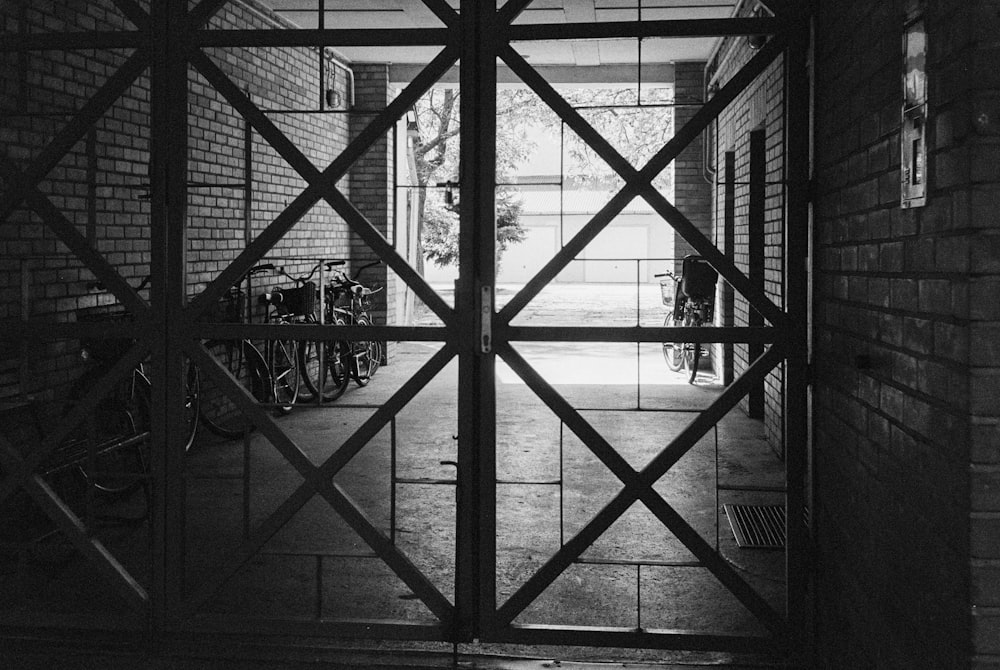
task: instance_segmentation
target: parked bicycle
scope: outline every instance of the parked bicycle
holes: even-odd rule
[[[718,274],[701,256],[689,255],[683,259],[680,277],[670,271],[653,276],[660,279],[662,303],[672,309],[664,321],[664,326],[700,327],[712,323],[714,309],[715,291]],[[662,346],[664,357],[669,370],[678,372],[686,367],[690,372],[689,383],[694,383],[699,367],[699,360],[710,355],[708,350],[701,343],[664,342]]]
[[[348,358],[351,347],[349,342],[339,340],[299,341],[298,350],[299,373],[302,384],[299,391],[299,402],[314,402],[318,395],[324,403],[339,398],[345,391],[349,382]],[[322,266],[328,271],[345,264],[342,259],[317,263],[307,275],[299,277],[292,276],[279,267],[276,271],[295,284],[294,288],[273,288],[268,301],[292,323],[340,325],[346,324],[349,316],[348,312],[336,304],[335,287],[338,282],[337,275],[326,284],[324,298],[324,312],[321,320],[319,310],[318,292],[315,282],[310,280]]]
[[[364,269],[381,264],[381,260],[377,260],[359,267],[352,278],[342,271],[336,273],[331,293],[335,304],[339,304],[345,316],[348,325],[368,326],[374,323],[370,312],[374,296],[382,291],[383,287],[370,288],[357,280]],[[352,341],[349,359],[349,368],[351,375],[359,386],[367,385],[380,366],[383,352],[381,344],[377,341]]]
[[[203,343],[205,347],[256,402],[269,403],[277,396],[269,362],[257,347],[248,339],[212,339]],[[209,430],[223,438],[236,439],[253,429],[253,425],[238,407],[226,391],[217,387],[209,375],[204,375],[201,382],[200,420]],[[246,297],[252,289],[252,278],[274,270],[273,264],[262,264],[251,269],[238,284],[230,288],[220,300],[214,313],[206,317],[206,321],[229,323],[251,323],[252,319]]]
[[[145,370],[145,362],[140,361],[131,372],[131,379],[116,388],[99,403],[95,422],[112,435],[117,434],[122,430],[132,431],[141,428],[148,430],[149,412],[150,382]],[[135,340],[118,338],[85,338],[81,341],[80,358],[88,363],[88,369],[78,378],[69,391],[70,406],[75,405],[89,390],[134,344]],[[200,397],[200,376],[197,368],[189,363],[186,373],[186,390],[183,414],[184,418],[183,431],[185,450],[189,449],[193,443],[197,432]],[[80,309],[77,313],[77,321],[82,322],[104,322],[131,321],[133,317],[119,305],[113,305]],[[86,285],[89,291],[106,291],[104,284],[96,281]],[[148,286],[151,276],[146,276],[135,290],[139,293]]]

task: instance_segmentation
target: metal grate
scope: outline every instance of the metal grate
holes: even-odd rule
[[[751,505],[725,504],[724,508],[738,546],[744,548],[779,549],[785,547],[785,510],[783,506],[777,505]]]

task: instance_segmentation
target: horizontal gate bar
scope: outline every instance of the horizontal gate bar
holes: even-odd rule
[[[484,634],[480,641],[535,645],[568,645],[701,651],[721,651],[772,654],[780,650],[782,645],[774,638],[750,635],[724,635],[694,630],[672,629],[637,629],[584,626],[579,627],[529,624],[514,624],[508,627]]]
[[[445,27],[424,29],[290,29],[277,31],[271,30],[229,30],[201,31],[192,38],[193,44],[198,47],[316,47],[374,46],[383,47],[406,46],[443,46],[447,44],[449,31]]]
[[[138,31],[115,32],[111,31],[96,31],[94,32],[64,32],[17,34],[5,34],[3,40],[0,40],[0,52],[18,52],[52,50],[64,51],[73,50],[108,49],[135,49],[145,44],[148,39],[146,33]]]
[[[754,328],[644,327],[610,327],[524,326],[505,326],[495,329],[495,337],[507,341],[595,342],[649,343],[676,342],[767,343],[783,342],[787,336],[783,331],[775,328]]]
[[[513,25],[506,32],[505,37],[512,41],[591,39],[653,37],[710,37],[736,35],[774,34],[784,26],[779,20],[772,18],[739,18],[735,19],[706,19],[575,23],[559,24],[535,24]]]
[[[354,326],[303,324],[196,324],[191,327],[189,335],[196,338],[210,339],[274,339],[308,341],[333,340],[360,341],[374,340],[447,342],[453,339],[452,333],[446,327],[374,326]]]
[[[269,636],[282,635],[323,638],[337,638],[432,641],[449,639],[451,629],[436,622],[423,623],[410,621],[351,619],[299,619],[287,617],[283,619],[251,619],[232,617],[211,617],[203,615],[197,615],[183,621],[177,631],[191,634],[226,633],[242,636],[253,634]],[[197,643],[190,636],[184,639]]]

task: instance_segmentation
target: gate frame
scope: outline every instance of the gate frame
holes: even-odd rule
[[[786,169],[788,175],[808,175],[809,110],[807,10],[787,8],[774,18],[541,25],[512,24],[532,0],[512,0],[495,12],[475,0],[463,0],[457,15],[444,0],[423,0],[445,26],[434,30],[322,30],[206,31],[203,27],[229,0],[203,0],[189,12],[187,0],[163,0],[147,14],[132,0],[111,0],[138,30],[109,33],[17,35],[2,50],[133,47],[134,53],[26,169],[20,172],[5,158],[0,165],[12,188],[0,203],[0,222],[24,201],[136,316],[137,345],[98,386],[96,396],[69,415],[56,433],[69,430],[130,365],[151,349],[154,386],[154,559],[151,595],[141,588],[33,472],[53,440],[35,457],[22,462],[3,439],[0,454],[11,473],[0,485],[0,500],[23,485],[73,542],[139,610],[148,612],[152,633],[192,630],[188,615],[210,595],[211,588],[183,598],[182,450],[172,428],[182,424],[183,358],[190,355],[229,392],[303,478],[302,487],[231,558],[211,586],[219,586],[296,511],[295,502],[320,492],[439,617],[441,625],[426,627],[375,626],[375,632],[396,637],[698,649],[800,649],[806,638],[809,535],[804,519],[807,478],[807,337],[808,177],[787,180],[785,232],[785,310],[779,309],[649,183],[780,52],[786,59]],[[595,528],[618,517],[609,512],[559,552],[502,607],[496,606],[495,359],[497,352],[570,425],[626,485],[616,505],[641,500],[683,540],[686,525],[651,486],[740,396],[745,386],[779,362],[785,363],[784,434],[786,446],[788,616],[782,621],[754,604],[773,634],[771,638],[513,625],[511,620],[562,571],[558,568],[602,533]],[[324,464],[316,467],[198,343],[200,339],[234,333],[234,328],[198,324],[197,319],[319,200],[326,200],[444,322],[444,328],[310,326],[298,329],[295,339],[405,339],[443,342],[443,348]],[[645,167],[636,171],[509,46],[513,40],[766,34],[775,36]],[[698,329],[636,328],[539,328],[510,326],[510,320],[636,196],[641,196],[773,325],[761,328]],[[643,470],[636,473],[517,353],[510,341],[658,342],[677,338],[692,342],[757,342],[773,346],[702,415]],[[499,313],[494,309],[495,59],[500,55],[625,181],[625,186]],[[461,271],[452,311],[334,185],[350,166],[458,57],[461,61],[462,111],[470,132],[462,134]],[[393,550],[336,485],[325,483],[456,354],[460,362],[459,513],[454,607],[399,553]],[[439,45],[443,52],[321,173],[201,51],[206,47],[313,45]],[[188,64],[198,70],[309,184],[306,188],[197,298],[184,305]],[[150,304],[145,303],[37,188],[38,183],[149,64],[151,68],[151,272],[156,282]],[[27,323],[8,330],[15,339],[79,337],[85,327]],[[257,325],[235,329],[249,336],[274,336],[279,326]],[[321,627],[342,634],[371,635],[370,625]],[[725,575],[729,569],[719,560],[712,572]],[[754,597],[745,591],[735,595],[753,604]],[[731,591],[737,582],[722,576]]]

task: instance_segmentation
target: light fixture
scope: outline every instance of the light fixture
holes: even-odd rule
[[[768,37],[766,34],[759,34],[755,35],[747,35],[747,43],[750,49],[754,50],[758,50],[766,44]],[[767,11],[762,5],[758,5],[752,14],[753,18],[763,18],[767,15]]]

